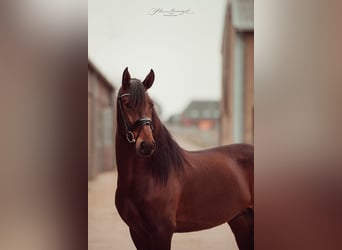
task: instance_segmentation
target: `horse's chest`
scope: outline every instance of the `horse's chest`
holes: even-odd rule
[[[128,225],[134,224],[140,220],[139,210],[137,207],[131,200],[126,199],[122,201],[119,201],[119,206],[117,203],[117,208],[120,215],[124,222]]]
[[[142,229],[146,228],[146,224],[145,220],[148,215],[149,209],[149,204],[145,202],[145,201],[142,196],[133,196],[129,196],[125,193],[123,193],[117,192],[116,199],[116,206],[119,213],[124,222],[130,227],[134,227],[136,228],[138,227]],[[139,197],[139,199],[136,198]]]

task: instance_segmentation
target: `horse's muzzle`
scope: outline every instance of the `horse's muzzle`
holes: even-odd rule
[[[151,156],[154,152],[156,147],[155,141],[153,141],[150,143],[148,143],[144,141],[143,140],[140,144],[140,145],[139,149],[137,153],[142,156],[147,157]]]

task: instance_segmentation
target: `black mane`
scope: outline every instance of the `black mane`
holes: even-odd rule
[[[184,151],[174,140],[169,132],[166,128],[161,122],[154,109],[153,111],[153,124],[155,128],[154,132],[154,136],[156,143],[156,149],[152,156],[152,165],[151,170],[154,177],[159,181],[166,183],[168,179],[169,173],[172,167],[177,172],[183,169],[185,161],[184,155]]]

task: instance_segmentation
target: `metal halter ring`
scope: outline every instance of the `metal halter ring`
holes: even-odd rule
[[[127,141],[130,143],[134,143],[136,140],[133,132],[131,131],[127,131],[126,136]]]

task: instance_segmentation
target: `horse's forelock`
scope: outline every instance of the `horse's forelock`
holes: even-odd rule
[[[130,98],[130,104],[134,107],[136,107],[142,105],[144,101],[145,95],[145,88],[141,81],[137,79],[131,79],[131,82],[129,90]]]

